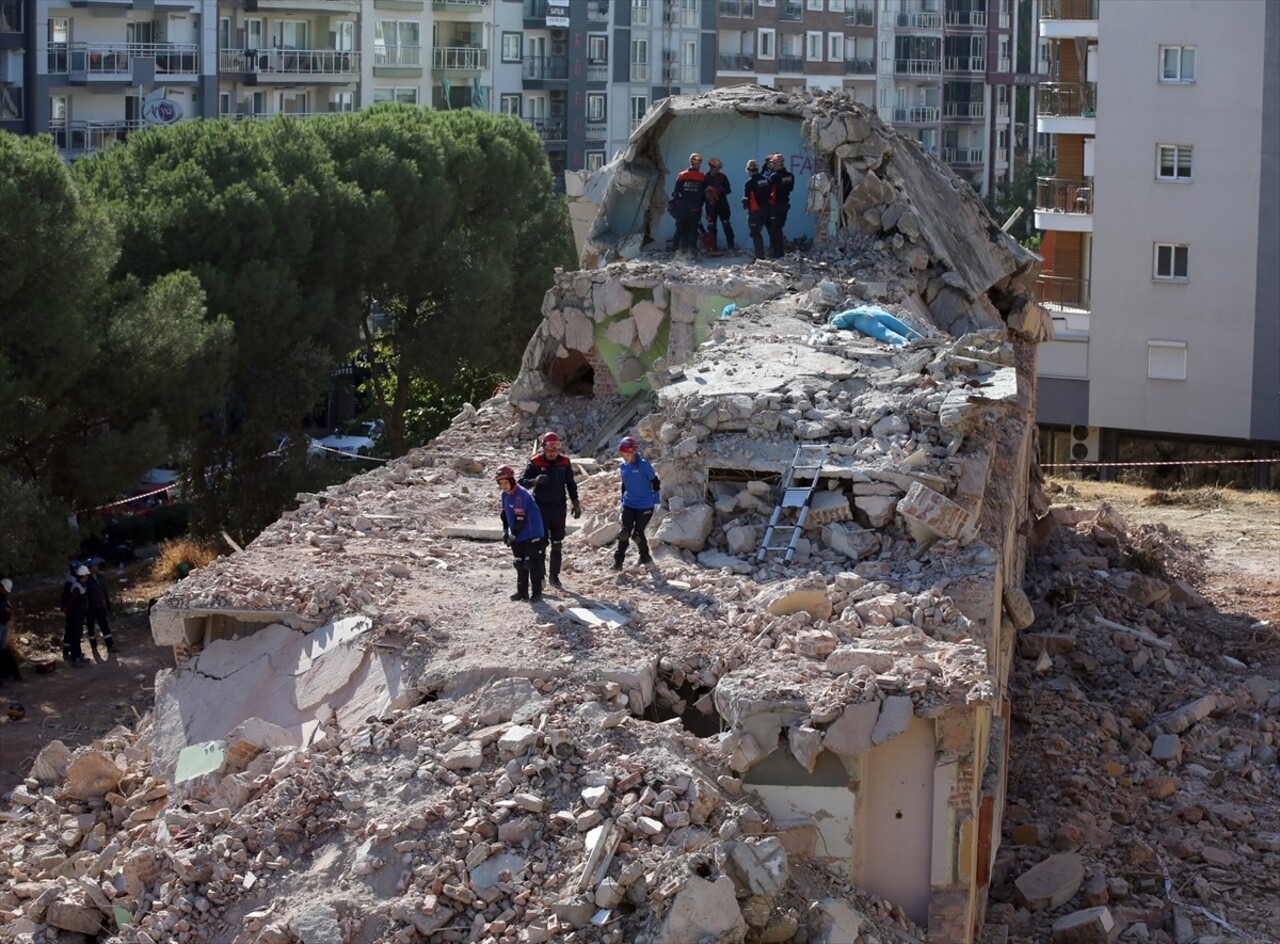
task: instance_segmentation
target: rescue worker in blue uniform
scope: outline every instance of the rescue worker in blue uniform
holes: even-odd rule
[[[775,153],[769,157],[766,173],[772,185],[772,192],[767,226],[770,244],[770,257],[781,258],[785,251],[785,239],[783,231],[790,205],[790,197],[795,185],[794,175],[785,168],[785,159],[781,153]]]
[[[652,465],[639,454],[637,440],[631,436],[625,436],[620,440],[618,448],[623,460],[620,467],[621,489],[621,530],[614,558],[613,570],[621,570],[631,540],[635,540],[641,565],[651,564],[652,556],[644,533],[660,497],[660,482]]]
[[[696,256],[698,228],[705,203],[706,177],[701,170],[702,156],[696,152],[689,156],[689,167],[677,175],[669,206],[676,221],[675,248],[676,253],[687,252]]]
[[[541,599],[544,574],[544,548],[545,530],[536,501],[530,492],[517,484],[514,468],[502,465],[495,473],[495,479],[502,491],[501,501],[504,544],[511,548],[517,575],[517,591],[510,596],[510,600],[529,600],[536,602]]]
[[[554,432],[546,432],[540,440],[541,450],[531,458],[519,481],[520,485],[531,490],[539,509],[550,545],[548,583],[558,589],[562,586],[559,577],[562,564],[562,546],[566,530],[566,513],[570,506],[575,520],[582,515],[572,463],[569,458],[560,452],[561,438]]]
[[[760,170],[758,162],[753,159],[746,162],[745,168],[748,178],[744,185],[744,195],[741,202],[743,207],[748,213],[749,231],[753,246],[754,258],[759,259],[766,257],[762,233],[768,222],[773,183]]]

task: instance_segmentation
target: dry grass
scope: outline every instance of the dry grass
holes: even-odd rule
[[[151,570],[152,579],[158,581],[172,581],[183,578],[191,571],[208,564],[219,555],[213,544],[195,541],[189,538],[179,538],[170,541],[162,542],[159,546],[159,555],[153,563]]]
[[[1125,507],[1144,506],[1173,506],[1198,509],[1222,509],[1268,517],[1274,520],[1280,517],[1280,491],[1239,490],[1219,487],[1203,487],[1188,489],[1156,489],[1127,483],[1050,478],[1051,492],[1061,489],[1061,494],[1082,502],[1108,501],[1114,505]]]

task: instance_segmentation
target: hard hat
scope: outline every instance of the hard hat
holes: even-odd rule
[[[696,152],[690,154],[689,159],[690,164],[698,163],[702,163],[702,157],[700,153]]]
[[[90,576],[90,571],[88,567],[82,564],[76,569],[75,574],[77,576]]]
[[[542,437],[541,442],[543,446],[554,445],[558,446],[561,442],[559,435],[554,432],[547,432]]]
[[[498,468],[494,475],[495,480],[499,481],[503,479],[509,479],[514,482],[515,480],[515,473],[513,468],[507,464]]]
[[[637,440],[631,436],[625,436],[619,441],[618,448],[619,452],[632,452],[637,450],[638,446]]]
[[[759,170],[759,165],[757,161],[753,159],[747,161],[745,169],[749,172],[755,172]]]
[[[4,592],[8,593],[12,591],[13,585],[12,580],[5,578],[0,580],[0,584],[3,588]]]
[[[7,708],[7,713],[10,719],[15,720],[22,720],[25,716],[25,709],[23,705],[15,701],[10,703]]]

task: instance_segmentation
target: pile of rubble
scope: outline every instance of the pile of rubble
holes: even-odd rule
[[[1217,613],[1194,588],[1199,559],[1175,534],[1160,526],[1127,527],[1123,518],[1106,505],[1096,510],[1056,506],[1036,525],[1037,550],[1028,563],[1026,586],[1038,618],[1019,638],[1020,655],[1011,684],[1017,761],[1011,766],[1003,847],[995,865],[988,923],[1008,931],[1007,940],[1021,942],[1130,941],[1157,944],[1205,944],[1280,941],[1280,768],[1276,767],[1280,689],[1275,653],[1258,649],[1259,628],[1246,615]]]

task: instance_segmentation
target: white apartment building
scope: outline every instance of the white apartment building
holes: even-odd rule
[[[1042,0],[1039,24],[1054,80],[1042,87],[1037,130],[1052,136],[1057,160],[1055,176],[1039,182],[1035,225],[1045,233],[1041,293],[1058,327],[1058,338],[1040,350],[1040,422],[1058,430],[1056,459],[1114,460],[1123,441],[1154,438],[1252,446],[1257,455],[1273,454],[1280,441],[1280,162],[1280,4],[1259,0],[1207,4],[1186,0]]]

